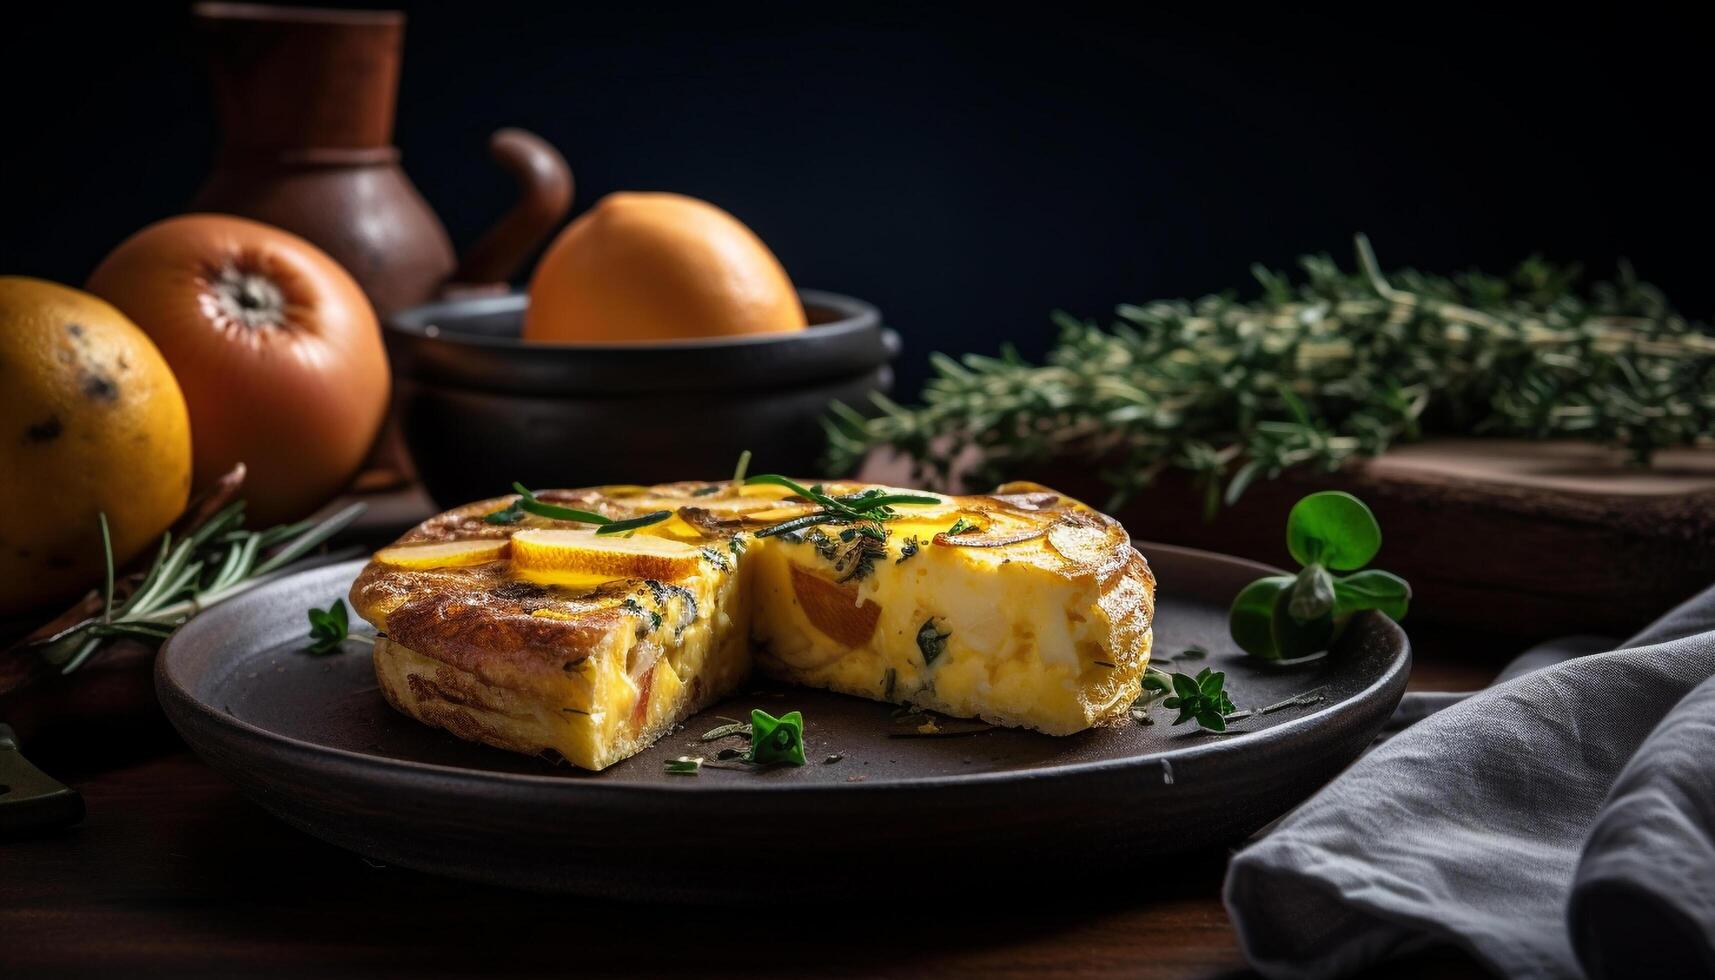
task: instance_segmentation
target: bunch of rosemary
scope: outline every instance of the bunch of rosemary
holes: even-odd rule
[[[965,482],[987,487],[1045,460],[1085,460],[1099,465],[1118,505],[1170,467],[1191,471],[1206,489],[1209,511],[1237,499],[1251,482],[1299,466],[1329,470],[1429,432],[1539,438],[1575,438],[1625,447],[1643,464],[1659,448],[1707,442],[1715,435],[1715,334],[1675,313],[1661,294],[1622,266],[1618,280],[1575,290],[1579,271],[1531,259],[1505,279],[1474,272],[1444,278],[1408,270],[1384,277],[1366,238],[1356,237],[1358,272],[1346,273],[1326,255],[1301,259],[1308,280],[1295,285],[1283,274],[1255,267],[1263,298],[1244,303],[1229,295],[1121,307],[1110,330],[1060,314],[1061,339],[1042,365],[1029,364],[1008,347],[1000,357],[932,355],[937,375],[926,386],[923,406],[909,409],[876,395],[881,414],[872,420],[839,403],[827,423],[830,467],[841,473],[874,446],[889,445],[914,458],[919,474],[951,479],[955,459],[970,446],[981,453]]]

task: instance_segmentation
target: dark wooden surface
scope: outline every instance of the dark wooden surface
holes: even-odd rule
[[[925,867],[900,868],[898,901],[854,907],[736,906],[709,909],[605,904],[475,886],[370,863],[282,825],[245,800],[162,729],[128,729],[122,745],[99,737],[53,740],[25,746],[37,762],[85,793],[89,815],[79,827],[0,843],[0,976],[242,975],[452,974],[506,970],[527,974],[797,973],[863,975],[1208,977],[1247,974],[1219,896],[1225,850],[1163,865],[1159,875],[1086,897],[966,893]],[[1413,684],[1417,689],[1467,689],[1484,685],[1500,663],[1500,652],[1424,637]],[[1474,968],[1458,958],[1434,955],[1385,975],[1468,975]],[[1029,855],[996,856],[1028,867]]]

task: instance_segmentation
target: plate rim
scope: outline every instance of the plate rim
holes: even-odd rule
[[[431,778],[488,784],[501,789],[534,789],[630,799],[655,800],[688,793],[751,797],[756,794],[841,795],[977,787],[1031,780],[1081,779],[1133,770],[1161,769],[1163,761],[1174,765],[1229,751],[1234,737],[1219,737],[1196,744],[1143,755],[1065,763],[1030,769],[918,776],[851,782],[802,784],[766,782],[737,783],[687,780],[677,783],[601,781],[597,772],[579,779],[560,775],[506,772],[385,757],[308,741],[266,729],[225,712],[192,694],[172,673],[177,644],[198,620],[217,623],[223,610],[236,609],[301,576],[349,569],[354,575],[370,559],[359,558],[291,573],[193,616],[162,645],[154,665],[156,695],[164,710],[193,749],[199,746],[187,736],[176,712],[182,710],[243,740],[258,741],[309,760],[330,757],[386,780]],[[1376,620],[1396,638],[1397,656],[1373,681],[1349,697],[1270,728],[1239,735],[1261,752],[1341,714],[1361,713],[1378,691],[1408,679],[1412,660],[1410,639],[1396,622],[1377,611],[1359,614]],[[1133,545],[1147,558],[1145,549],[1248,566],[1262,575],[1279,574],[1281,570],[1260,562],[1201,549],[1133,539]]]

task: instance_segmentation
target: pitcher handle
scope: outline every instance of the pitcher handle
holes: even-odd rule
[[[465,252],[448,288],[505,283],[517,272],[520,266],[566,216],[573,200],[574,182],[569,166],[553,145],[533,133],[517,128],[502,128],[490,137],[490,156],[514,177],[519,187],[519,200]]]

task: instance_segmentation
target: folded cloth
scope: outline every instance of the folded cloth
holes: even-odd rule
[[[1715,976],[1715,680],[1715,588],[1710,588],[1611,652],[1569,656],[1589,650],[1587,638],[1532,652],[1531,670],[1434,712],[1379,746],[1231,861],[1224,896],[1247,958],[1259,971],[1273,977],[1325,977],[1349,974],[1395,956],[1438,945],[1456,945],[1501,975],[1516,977]],[[1405,708],[1421,714],[1434,697]]]

